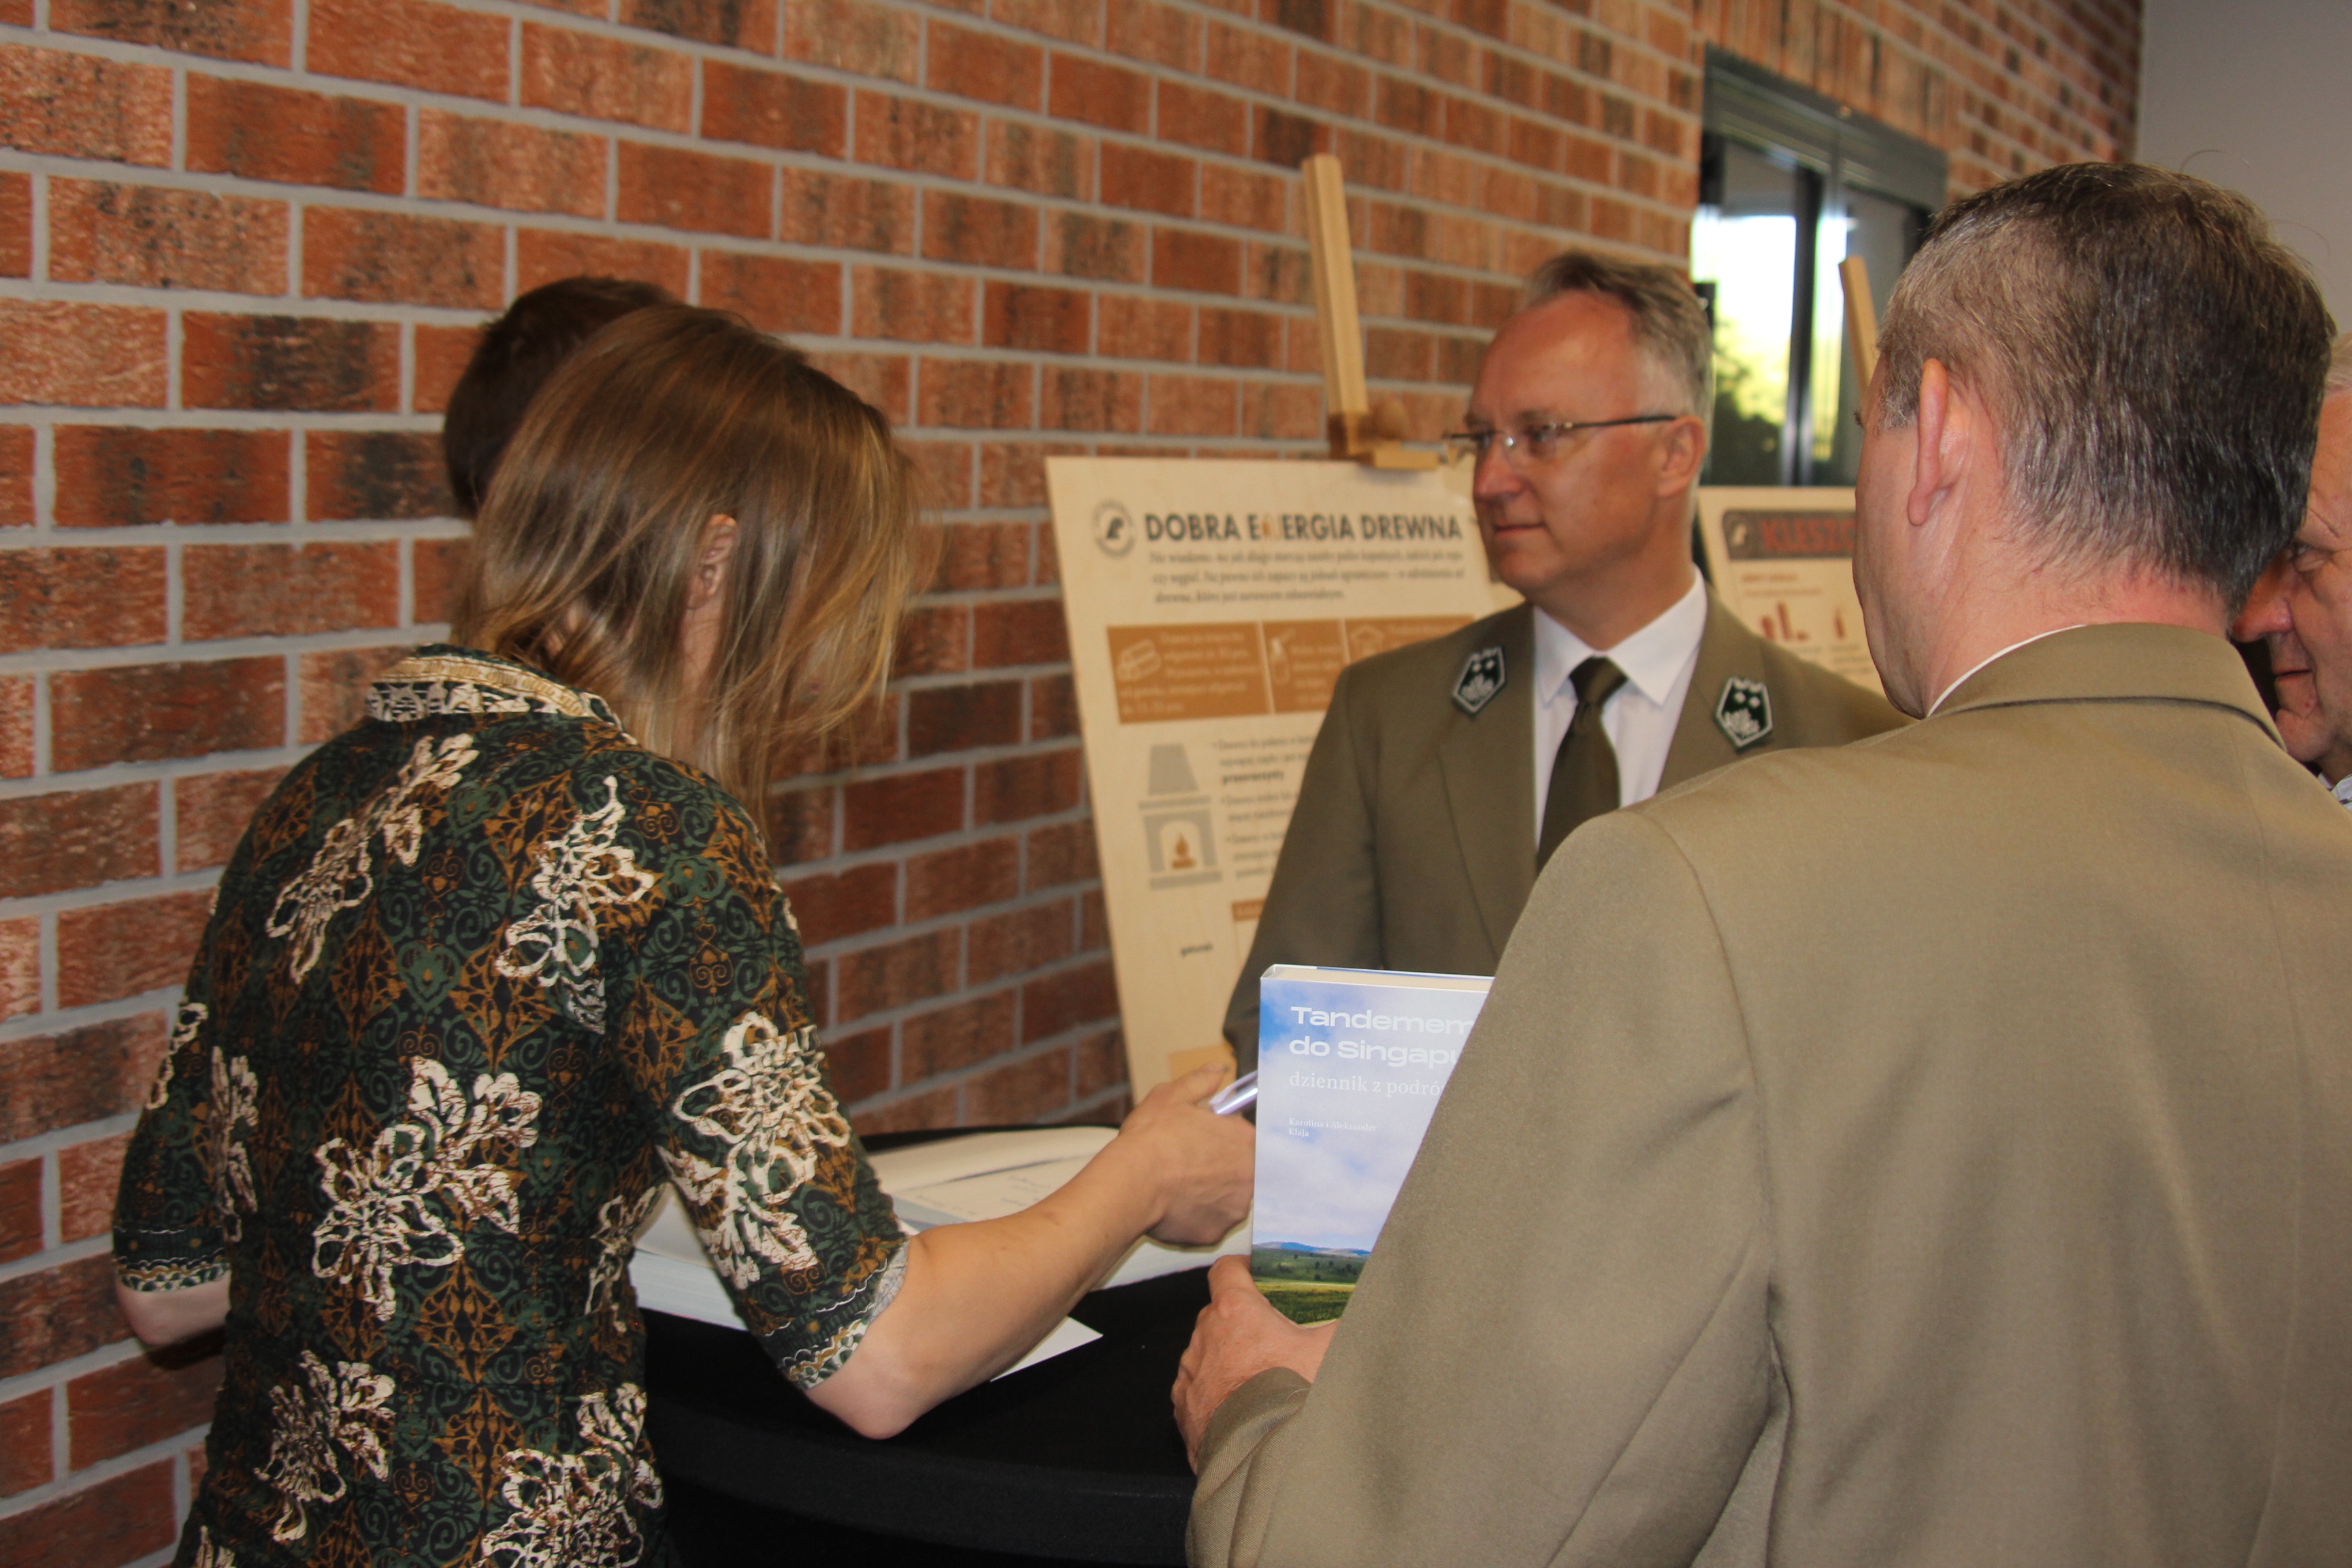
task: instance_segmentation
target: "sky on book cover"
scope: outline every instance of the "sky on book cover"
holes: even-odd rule
[[[1370,1250],[1404,1178],[1486,993],[1416,988],[1370,982],[1286,978],[1263,981],[1261,994],[1260,1083],[1254,1246]]]

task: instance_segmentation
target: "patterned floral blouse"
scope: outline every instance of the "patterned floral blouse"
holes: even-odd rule
[[[900,1229],[822,1074],[796,932],[751,818],[709,778],[640,747],[601,700],[499,658],[435,646],[394,667],[369,692],[367,720],[297,766],[259,812],[225,874],[170,1046],[127,1156],[113,1233],[118,1276],[135,1291],[231,1280],[225,1381],[179,1563],[456,1564],[557,1568],[657,1561],[661,1489],[643,1433],[642,1330],[626,1271],[635,1233],[667,1180],[675,1182],[743,1314],[791,1381],[811,1387],[840,1366],[896,1289],[904,1258]]]

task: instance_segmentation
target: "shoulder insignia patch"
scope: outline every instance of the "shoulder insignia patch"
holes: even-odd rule
[[[1737,750],[1744,750],[1768,738],[1773,724],[1768,689],[1762,682],[1737,676],[1727,679],[1714,708],[1714,720]]]
[[[1452,689],[1452,701],[1466,715],[1474,718],[1506,687],[1507,677],[1503,646],[1492,644],[1469,654]]]

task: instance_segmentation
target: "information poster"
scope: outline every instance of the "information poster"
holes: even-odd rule
[[[1134,1094],[1228,1053],[1220,1032],[1224,1007],[1251,941],[1310,748],[1339,669],[1352,660],[1452,630],[1517,598],[1492,586],[1462,479],[1445,470],[1384,471],[1343,462],[1053,458],[1046,466],[1095,824]]]
[[[1874,692],[1883,689],[1868,648],[1852,569],[1854,525],[1854,495],[1851,489],[1702,487],[1698,492],[1703,546],[1716,593],[1734,614],[1764,637]]]

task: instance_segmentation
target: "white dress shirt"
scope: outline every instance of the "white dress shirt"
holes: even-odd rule
[[[1622,807],[1655,794],[1695,668],[1709,607],[1704,583],[1695,574],[1687,593],[1646,626],[1609,649],[1596,649],[1538,608],[1534,616],[1536,702],[1534,723],[1535,831],[1539,839],[1554,759],[1578,706],[1570,675],[1588,657],[1605,656],[1628,678],[1603,704],[1601,721],[1616,753]]]

